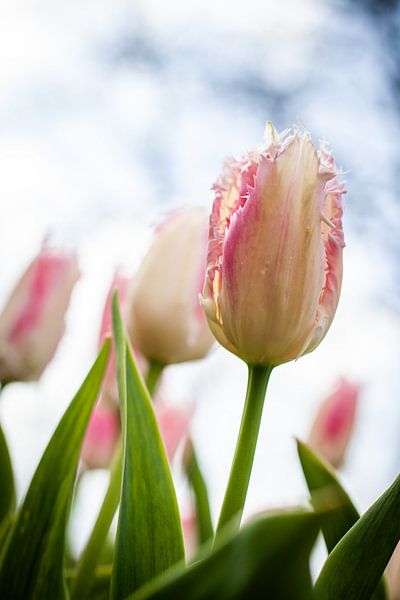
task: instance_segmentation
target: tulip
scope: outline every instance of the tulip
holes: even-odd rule
[[[240,160],[228,159],[220,177],[214,186],[215,198],[210,219],[206,279],[200,300],[214,336],[224,347],[244,360],[249,366],[248,386],[242,420],[231,470],[217,529],[217,535],[227,522],[235,519],[235,526],[239,527],[248,488],[269,377],[275,366],[297,358],[315,349],[329,330],[338,304],[342,278],[342,255],[344,244],[342,225],[342,198],[344,188],[333,158],[322,143],[316,149],[308,132],[295,128],[278,134],[270,122],[266,128],[265,142],[261,147],[251,150]]]
[[[163,364],[179,363],[203,357],[211,347],[213,339],[199,305],[198,295],[203,285],[204,279],[207,232],[207,216],[201,208],[191,208],[174,214],[158,229],[155,239],[137,274],[131,291],[130,306],[128,313],[128,330],[133,346],[149,360]]]
[[[327,333],[335,313],[341,288],[343,239],[341,197],[344,192],[333,158],[322,144],[316,150],[308,132],[295,129],[278,135],[272,125],[267,124],[265,145],[251,151],[241,161],[229,160],[215,186],[215,199],[210,220],[207,274],[201,303],[217,341],[252,365],[277,365],[299,357],[313,350]]]
[[[155,412],[159,428],[169,460],[172,461],[180,444],[187,438],[189,431],[189,427],[193,412],[193,406],[179,406],[169,405],[159,400],[155,405]]]
[[[3,385],[10,382],[19,381],[37,380],[54,355],[65,328],[65,315],[74,285],[79,277],[76,255],[62,252],[45,246],[33,261],[25,272],[11,295],[0,317],[0,380]]]
[[[82,449],[82,457],[86,467],[89,469],[108,468],[110,466],[117,444],[120,434],[120,424],[119,413],[115,408],[98,403],[94,409],[86,431],[84,443]]]
[[[311,429],[309,437],[309,444],[314,450],[320,454],[335,468],[339,467],[343,462],[345,455],[353,430],[355,422],[356,410],[360,391],[359,386],[352,384],[343,378],[332,394],[327,397],[322,404],[319,409]]]
[[[112,336],[112,313],[111,311],[113,294],[116,289],[118,291],[119,301],[122,313],[125,310],[126,304],[129,281],[127,277],[123,276],[121,272],[117,270],[114,276],[107,295],[103,311],[98,345],[100,349],[106,337]],[[101,396],[101,403],[119,406],[118,391],[117,387],[116,374],[115,352],[114,343],[112,343],[110,355],[107,368],[103,382]]]

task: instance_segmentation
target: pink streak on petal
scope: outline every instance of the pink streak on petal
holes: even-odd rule
[[[65,271],[69,269],[70,257],[55,253],[49,250],[44,250],[36,259],[33,272],[29,281],[25,304],[21,309],[18,317],[10,330],[7,338],[10,343],[16,342],[35,328],[39,322],[48,302],[49,296],[57,292],[57,285]]]

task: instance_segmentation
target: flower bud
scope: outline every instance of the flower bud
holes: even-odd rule
[[[110,466],[120,434],[120,425],[119,412],[115,408],[99,403],[95,407],[91,416],[86,432],[82,450],[82,458],[85,464],[88,469],[108,468]]]
[[[203,357],[211,347],[213,340],[199,304],[198,295],[204,281],[205,260],[207,233],[207,215],[201,208],[192,208],[175,213],[159,228],[153,243],[135,278],[131,294],[128,318],[128,330],[133,346],[147,358],[166,364],[178,363]]]
[[[202,297],[202,304],[212,331],[220,343],[252,365],[278,365],[312,351],[327,333],[335,313],[341,288],[343,239],[341,197],[344,192],[334,161],[323,145],[316,149],[308,132],[295,129],[278,135],[272,125],[267,124],[265,145],[249,152],[241,161],[229,160],[214,188],[215,196],[210,222],[207,274]]]
[[[189,427],[193,412],[193,406],[175,406],[171,404],[167,404],[162,401],[158,401],[155,405],[155,412],[159,428],[169,460],[172,461],[181,442],[183,443],[189,432]]]
[[[356,414],[356,410],[360,391],[359,386],[350,383],[344,378],[338,385],[332,394],[324,400],[319,409],[311,429],[308,442],[311,448],[326,459],[335,468],[339,467],[343,462],[345,455],[354,427]]]
[[[123,276],[118,269],[115,274],[106,298],[102,318],[99,336],[99,349],[103,344],[104,340],[108,337],[112,337],[112,299],[114,291],[118,291],[119,304],[123,315],[126,303],[129,279]],[[116,368],[114,343],[112,340],[110,355],[106,371],[103,382],[101,396],[101,401],[106,404],[119,406],[118,389],[116,375]]]
[[[76,256],[53,249],[44,247],[25,272],[13,292],[0,316],[0,380],[3,384],[14,381],[25,381],[38,379],[53,356],[66,326],[64,321],[73,287],[79,276]]]

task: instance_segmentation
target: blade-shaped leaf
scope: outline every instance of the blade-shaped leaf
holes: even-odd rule
[[[2,532],[2,525],[4,521],[15,508],[15,503],[16,499],[15,492],[15,488],[13,470],[7,443],[1,425],[0,427],[0,483],[1,487],[0,500],[0,537]]]
[[[66,597],[63,573],[65,531],[81,445],[91,411],[97,397],[105,370],[109,352],[109,340],[107,340],[87,377],[62,418],[45,451],[33,478],[9,540],[0,568],[0,598],[9,598],[13,600],[26,600],[32,598],[48,598],[54,600]]]
[[[214,534],[211,516],[207,486],[202,472],[193,446],[193,442],[190,439],[186,446],[185,453],[185,469],[187,478],[193,492],[195,504],[197,532],[199,543],[203,544],[212,539]]]
[[[204,559],[185,569],[175,568],[144,587],[131,597],[131,600],[168,600],[174,598],[187,598],[191,600],[206,600],[261,599],[310,600],[312,596],[312,586],[309,567],[309,556],[318,533],[320,516],[315,513],[301,510],[273,513],[267,516],[260,517],[241,529],[237,535],[232,536],[228,533]]]
[[[387,490],[353,526],[335,547],[332,551],[324,565],[315,585],[315,597],[319,600],[332,600],[340,598],[345,598],[351,600],[363,600],[371,597],[377,587],[386,566],[400,538],[400,475]]]
[[[331,514],[329,519],[324,520],[322,527],[322,531],[328,551],[329,553],[339,541],[358,519],[360,515],[354,506],[349,497],[337,479],[333,470],[328,463],[319,457],[304,443],[297,441],[297,449],[304,475],[311,495],[311,499],[314,507],[317,510],[322,506],[332,503],[336,508]]]
[[[328,518],[322,521],[321,528],[329,554],[339,541],[360,517],[350,498],[338,480],[332,467],[322,458],[316,455],[309,446],[297,440],[297,449],[303,471],[311,496],[313,506],[317,510],[330,504],[334,505],[335,509]],[[372,597],[373,600],[386,600],[386,587],[383,577]]]
[[[157,575],[184,558],[182,530],[175,492],[168,463],[147,389],[136,367],[125,338],[116,295],[113,300],[113,324],[122,419],[122,434],[124,454],[123,480],[111,586],[111,598],[115,600],[125,598],[136,589]]]

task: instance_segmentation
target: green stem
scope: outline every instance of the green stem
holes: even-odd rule
[[[206,483],[202,474],[192,442],[189,439],[186,450],[186,455],[185,468],[189,483],[193,491],[196,511],[198,538],[201,545],[213,537],[213,529],[209,501]]]
[[[146,385],[151,397],[153,396],[160,378],[162,372],[166,365],[152,358],[149,363],[149,370],[146,377]]]
[[[247,391],[239,434],[228,483],[219,519],[216,534],[216,539],[224,525],[235,518],[235,528],[239,528],[247,493],[255,452],[263,408],[265,395],[270,375],[272,371],[272,366],[249,366]]]
[[[71,593],[71,598],[78,600],[85,598],[91,587],[93,580],[93,574],[108,534],[112,522],[119,503],[121,487],[122,473],[122,445],[119,444],[111,471],[109,484],[101,507],[95,524],[83,553],[78,564],[77,573],[72,586]]]
[[[75,579],[71,589],[71,599],[78,600],[84,599],[92,584],[94,572],[104,545],[120,500],[122,473],[122,463],[123,459],[122,448],[122,443],[119,444],[111,471],[109,484],[101,507],[95,524],[83,553],[79,562]],[[148,374],[146,380],[146,384],[150,394],[154,393],[164,366],[155,361],[151,361]]]

